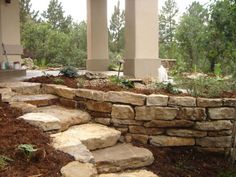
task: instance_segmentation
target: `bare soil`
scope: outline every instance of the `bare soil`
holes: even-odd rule
[[[10,108],[8,104],[1,104],[0,107],[0,154],[8,157],[14,160],[5,167],[0,169],[0,177],[25,177],[37,175],[40,177],[61,177],[60,170],[61,168],[71,161],[73,161],[73,158],[61,152],[57,151],[50,146],[50,137],[42,131],[28,124],[22,120],[15,119],[22,113],[18,110]],[[39,150],[34,156],[31,160],[27,160],[27,158],[16,148],[21,144],[31,144],[36,146]]]

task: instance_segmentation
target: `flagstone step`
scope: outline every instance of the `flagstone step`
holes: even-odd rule
[[[29,103],[33,105],[40,106],[38,107],[43,106],[47,106],[55,104],[58,100],[58,97],[54,95],[48,94],[37,94],[33,95],[16,95],[9,100],[11,102],[22,102]]]
[[[70,109],[59,106],[53,105],[55,106],[42,107],[38,108],[31,113],[24,114],[24,115],[19,118],[23,119],[27,122],[37,127],[41,128],[45,131],[52,131],[54,130],[63,131],[67,129],[71,126],[76,125],[87,123],[89,122],[91,118],[89,114],[86,112],[80,110]]]
[[[134,169],[147,166],[152,164],[154,160],[154,158],[152,152],[147,149],[143,148],[136,147],[130,144],[118,144],[118,145],[111,147],[99,150],[93,151],[93,154],[98,172],[99,173],[112,173],[122,171],[128,169]]]
[[[41,84],[39,83],[23,82],[2,82],[1,84],[0,82],[0,87],[5,88],[10,88],[11,90],[20,94],[37,94],[41,93]]]
[[[130,171],[119,173],[118,173],[102,174],[97,177],[158,177],[157,175],[149,171],[145,170],[137,170],[135,171]]]
[[[66,139],[67,143],[75,141],[74,139],[76,138],[82,142],[89,150],[93,150],[98,149],[109,147],[115,145],[119,139],[121,134],[120,131],[118,131],[112,128],[109,128],[103,125],[97,124],[82,124],[84,125],[79,125],[71,127],[67,130],[63,132],[57,134],[51,135],[53,139],[53,141],[58,141],[61,139]]]

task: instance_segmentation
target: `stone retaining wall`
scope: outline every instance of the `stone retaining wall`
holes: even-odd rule
[[[93,121],[102,124],[112,127],[114,127],[122,132],[124,141],[130,141],[135,140],[145,144],[150,143],[154,145],[162,147],[169,146],[195,146],[210,150],[222,151],[230,147],[233,123],[236,113],[235,114],[236,99],[224,98],[226,99],[212,99],[188,97],[171,96],[161,95],[151,95],[149,96],[127,92],[113,92],[115,91],[106,92],[84,89],[72,89],[64,86],[52,85],[43,85],[42,89],[44,93],[49,93],[57,95],[61,97],[60,102],[66,106],[85,109],[94,117]]]

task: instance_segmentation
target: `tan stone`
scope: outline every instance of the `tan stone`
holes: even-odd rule
[[[111,119],[111,121],[114,126],[125,125],[141,125],[144,123],[136,120],[130,120],[126,119],[128,120],[115,119]]]
[[[147,97],[147,106],[167,106],[168,102],[168,99],[169,97],[165,95],[157,95],[153,94]]]
[[[232,126],[233,126],[231,122],[232,121],[223,120],[225,121],[220,121],[204,122],[197,122],[195,128],[195,129],[200,130],[212,131],[227,130],[231,130]]]
[[[121,133],[118,131],[114,129],[106,127],[106,126],[98,124],[82,124],[84,125],[79,125],[71,127],[67,130],[61,133],[60,136],[64,136],[69,138],[73,138],[75,137],[83,143],[89,150],[93,150],[103,148],[109,147],[115,145],[120,137]]]
[[[110,102],[117,103],[124,103],[134,105],[139,105],[141,106],[145,104],[146,96],[147,95],[138,94],[130,92],[121,92],[109,91],[111,92],[107,92],[105,96],[105,100]]]
[[[86,112],[80,110],[70,109],[59,106],[53,105],[55,106],[42,107],[37,109],[35,112],[38,112],[45,113],[54,117],[60,120],[61,129],[62,131],[67,129],[71,126],[81,124],[88,123],[91,119],[90,115]]]
[[[220,148],[231,147],[231,136],[227,136],[223,137],[207,137],[196,139],[196,145],[198,145],[204,147],[216,148]]]
[[[145,127],[150,127],[165,128],[184,128],[193,127],[195,123],[191,121],[183,120],[177,120],[167,121],[155,120],[144,124]]]
[[[153,163],[154,159],[153,155],[152,154],[149,150],[142,148],[135,147],[130,144],[118,144],[118,145],[108,148],[95,151],[93,153],[95,160],[96,166],[99,173],[105,173],[121,171],[123,170],[137,168],[147,166]]]
[[[232,130],[225,130],[221,131],[218,131],[208,132],[208,136],[213,137],[228,136],[232,135]]]
[[[197,98],[197,106],[200,107],[221,107],[223,104],[222,99],[216,99],[202,98]]]
[[[61,170],[62,177],[96,177],[97,175],[97,171],[93,164],[86,163],[82,163],[75,161],[73,162],[72,162],[68,164],[64,167]]]
[[[105,102],[101,102],[89,100],[87,102],[86,100],[86,105],[88,110],[93,111],[108,113],[111,113],[112,109],[112,104],[110,103]]]
[[[191,146],[195,145],[195,139],[193,138],[187,138],[177,137],[161,136],[152,136],[150,140],[150,143],[155,146],[162,147],[180,146]]]
[[[58,101],[58,97],[54,95],[48,94],[36,94],[32,95],[17,95],[11,98],[10,101],[13,102],[24,102],[38,106],[48,106],[53,104],[57,102]]]
[[[149,136],[140,134],[132,134],[131,137],[132,135],[132,140],[143,144],[147,144],[148,142]]]
[[[11,90],[20,94],[40,94],[41,92],[41,84],[39,83],[23,82],[2,82],[1,84],[0,82],[0,87],[6,88],[10,88],[13,89]]]
[[[169,99],[168,105],[175,106],[180,106],[191,107],[195,107],[196,105],[196,98],[192,97],[184,97],[174,96],[170,96]]]
[[[224,98],[223,101],[223,105],[226,106],[232,107],[236,107],[236,98]]]
[[[207,132],[199,131],[195,130],[183,129],[170,129],[168,130],[167,131],[167,135],[171,136],[184,137],[203,137],[207,136]]]
[[[37,108],[37,106],[23,102],[11,102],[10,105],[13,109],[14,108],[21,110],[23,114],[28,113],[30,113],[36,110]]]
[[[11,88],[0,88],[0,93],[2,96],[2,101],[7,102],[9,102],[11,98],[15,96],[17,93],[15,92],[13,92]]]
[[[60,98],[60,104],[65,107],[74,108],[74,109],[77,108],[78,103],[77,102],[77,101],[69,99],[64,98]]]
[[[235,119],[236,114],[235,109],[235,108],[222,107],[220,108],[210,108],[208,109],[209,117],[210,119],[217,120],[233,119]]]
[[[105,101],[104,97],[105,93],[101,91],[86,89],[77,89],[76,92],[76,96],[78,97],[94,100],[103,102],[101,101]]]
[[[62,85],[48,84],[44,84],[42,87],[43,92],[45,93],[54,94],[64,98],[71,99],[73,99],[75,97],[75,93],[76,89],[70,88],[66,86]]]
[[[18,118],[21,119],[22,119],[32,125],[42,129],[42,130],[47,131],[57,130],[61,129],[61,127],[60,120],[57,118],[51,115],[43,113],[28,113]]]
[[[181,119],[191,120],[195,120],[200,121],[206,120],[207,114],[206,115],[206,110],[203,108],[181,108],[179,112],[177,117]]]
[[[129,126],[129,132],[133,134],[138,134],[153,135],[159,135],[164,133],[164,130],[163,129],[153,128],[147,128],[143,126]]]
[[[134,119],[134,111],[131,106],[127,105],[113,105],[112,108],[112,112],[111,114],[112,118],[117,119]]]
[[[58,134],[53,134],[51,135],[52,141],[52,146],[57,150],[61,151],[70,155],[76,160],[85,163],[92,163],[94,162],[94,158],[92,154],[85,145],[83,145],[81,141],[76,137],[68,137],[66,134],[62,133],[56,133]]]
[[[111,119],[109,118],[95,118],[95,120],[94,118],[95,122],[105,125],[110,125],[111,123]]]
[[[143,170],[139,170],[137,171],[131,171],[119,173],[102,174],[98,176],[100,177],[159,177],[153,173],[149,171]]]
[[[128,130],[130,129],[126,128],[115,128],[122,133],[123,134],[129,133],[128,132]]]
[[[135,109],[136,115],[135,119],[138,120],[171,120],[175,119],[178,113],[178,109],[177,108],[161,107],[136,107]]]

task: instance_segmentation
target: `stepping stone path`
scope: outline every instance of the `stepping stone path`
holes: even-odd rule
[[[57,96],[49,94],[42,94],[41,88],[41,84],[36,83],[18,82],[12,83],[0,83],[0,93],[4,93],[5,99],[4,101],[9,101],[11,106],[22,110],[23,114],[19,119],[22,119],[29,123],[46,131],[58,132],[51,135],[52,141],[52,146],[56,149],[69,154],[74,157],[75,161],[68,164],[60,170],[63,177],[158,177],[157,175],[145,170],[136,170],[138,169],[152,164],[154,160],[152,153],[148,149],[136,147],[130,144],[118,144],[121,134],[121,132],[103,125],[91,123],[91,118],[88,113],[77,109],[68,109],[54,104],[59,100]],[[133,171],[123,171],[131,169]]]

